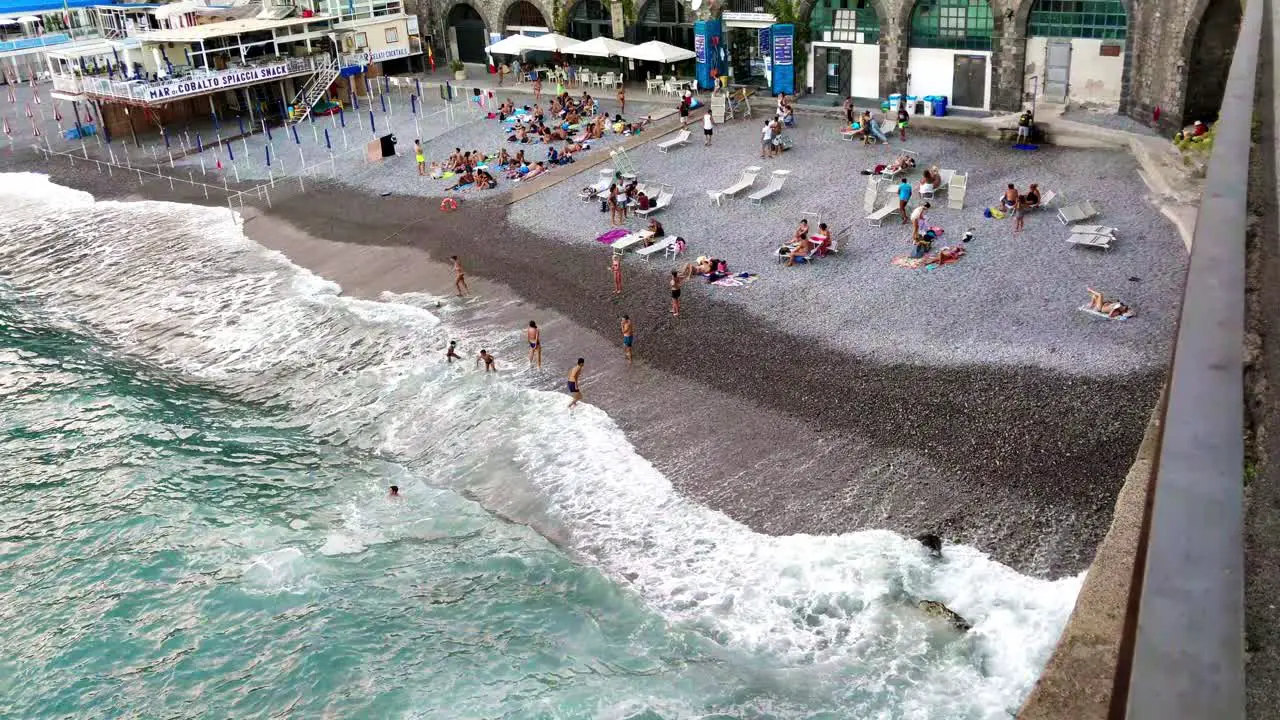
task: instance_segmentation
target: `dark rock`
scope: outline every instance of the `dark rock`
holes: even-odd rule
[[[922,600],[918,602],[917,607],[929,615],[947,621],[952,627],[961,632],[966,632],[972,629],[972,625],[962,617],[953,611],[946,607],[943,603],[929,600]]]
[[[938,535],[931,533],[918,535],[915,539],[931,552],[931,555],[935,557],[941,557],[943,544],[942,540]]]

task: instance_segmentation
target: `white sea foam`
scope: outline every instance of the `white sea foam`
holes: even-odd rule
[[[19,212],[0,233],[0,260],[33,295],[146,358],[269,399],[286,399],[313,432],[337,442],[398,458],[433,482],[503,504],[502,513],[552,527],[574,555],[628,584],[668,619],[698,629],[733,653],[765,658],[773,668],[805,668],[805,674],[787,681],[847,685],[850,706],[859,718],[938,717],[1006,717],[1032,685],[1069,614],[1083,576],[1049,582],[1023,576],[968,547],[948,547],[943,562],[931,561],[917,543],[890,532],[868,531],[836,536],[767,537],[676,494],[668,481],[633,449],[609,416],[590,405],[569,416],[565,398],[438,362],[447,331],[419,297],[374,302],[341,297],[336,286],[246,240],[230,211],[159,203],[87,203],[83,195],[25,177],[0,176],[0,198],[18,197],[42,212]],[[316,552],[326,555],[359,553],[383,537],[352,505]],[[913,607],[921,598],[939,600],[975,624],[968,636],[959,636]],[[255,574],[288,575],[290,563],[254,563]]]

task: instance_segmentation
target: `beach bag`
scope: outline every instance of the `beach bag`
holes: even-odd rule
[[[607,200],[601,200],[600,204],[600,208],[599,210],[601,213],[608,212],[608,204]]]
[[[984,218],[990,219],[993,217],[991,208],[984,208],[983,214]]]

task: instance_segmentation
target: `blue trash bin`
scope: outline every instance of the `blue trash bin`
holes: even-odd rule
[[[934,116],[945,116],[947,113],[948,100],[946,96],[938,96],[933,103]]]

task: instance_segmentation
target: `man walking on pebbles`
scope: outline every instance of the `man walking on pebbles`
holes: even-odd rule
[[[633,362],[632,350],[634,338],[634,325],[628,315],[623,315],[621,322],[621,330],[625,355],[627,361],[629,365]]]

